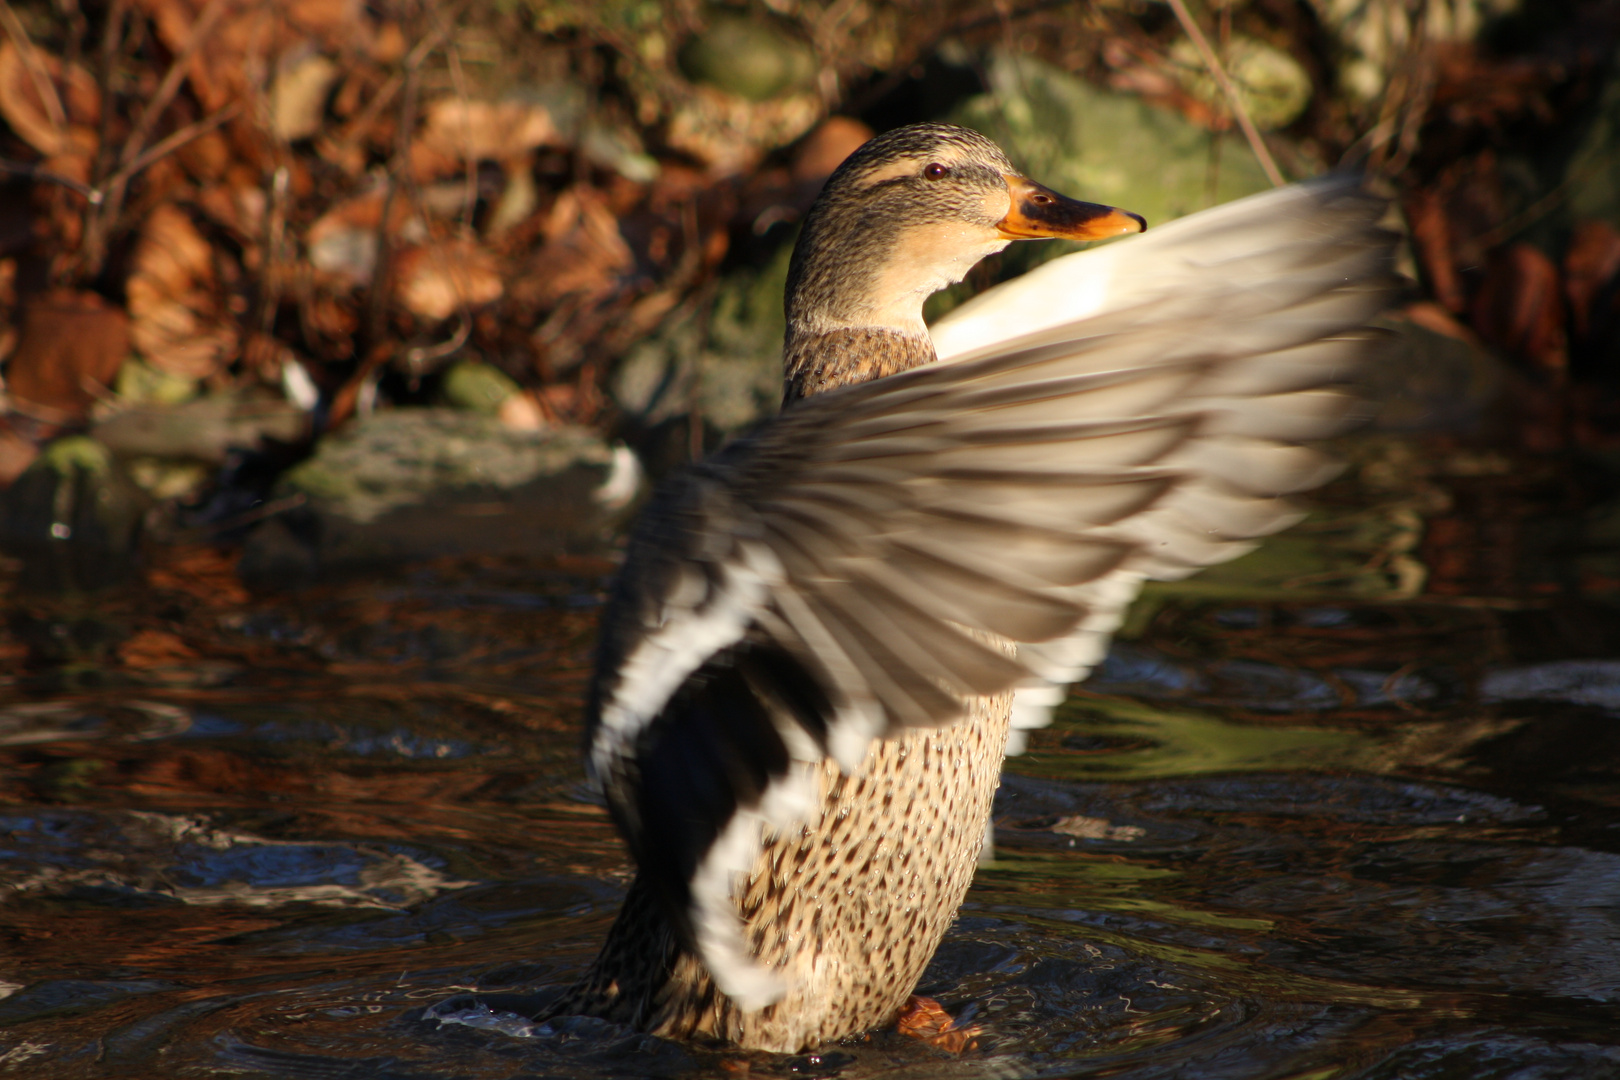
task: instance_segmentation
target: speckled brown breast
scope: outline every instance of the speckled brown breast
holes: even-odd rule
[[[874,744],[857,776],[843,777],[829,760],[821,768],[822,808],[819,821],[766,844],[738,904],[760,962],[788,973],[792,988],[783,1001],[747,1014],[719,992],[696,958],[678,947],[646,892],[634,886],[592,971],[552,1013],[590,1013],[676,1038],[714,1038],[748,1048],[789,1053],[890,1022],[911,993],[956,913],[974,873],[998,779],[1007,736],[1010,694],[976,701],[967,718],[945,729],[916,731]]]
[[[789,339],[784,351],[784,407],[800,398],[833,389],[895,374],[935,361],[932,340],[924,333],[919,336],[904,335],[888,329],[849,328]]]
[[[791,989],[782,1000],[757,1012],[745,1012],[719,991],[697,957],[682,947],[644,882],[637,877],[593,967],[547,1015],[585,1014],[624,1023],[668,1037],[718,1039],[747,1049],[792,1052],[889,1023],[908,999],[960,905],[977,865],[1008,736],[1011,692],[974,701],[963,719],[942,729],[915,730],[874,743],[857,774],[845,777],[830,759],[820,765],[820,818],[802,829],[766,842],[752,874],[736,895],[747,938],[760,964],[785,973]],[[785,402],[934,362],[932,340],[885,330],[843,329],[789,340],[784,354]]]

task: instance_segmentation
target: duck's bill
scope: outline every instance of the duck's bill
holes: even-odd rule
[[[1061,238],[1086,241],[1096,240],[1145,231],[1147,223],[1141,216],[1109,206],[1082,202],[1065,197],[1022,176],[1008,175],[1007,181],[1011,203],[1008,213],[998,224],[1000,235],[1007,239]]]

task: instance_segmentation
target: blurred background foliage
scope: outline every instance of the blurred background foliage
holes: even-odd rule
[[[1155,223],[1269,187],[1263,155],[1289,180],[1351,166],[1395,197],[1413,289],[1394,318],[1402,376],[1380,375],[1386,423],[1407,430],[1426,415],[1536,454],[1571,447],[1604,458],[1620,443],[1616,387],[1620,353],[1620,85],[1614,74],[1620,7],[1614,0],[1223,0],[1188,6],[1140,0],[752,0],[738,3],[514,0],[7,0],[0,25],[0,486],[46,495],[0,495],[8,545],[47,544],[73,531],[52,492],[103,490],[77,481],[84,454],[43,452],[59,439],[90,439],[104,453],[105,503],[137,521],[101,534],[247,539],[267,522],[306,547],[328,513],[351,519],[331,481],[305,491],[293,469],[343,430],[347,455],[363,451],[371,416],[396,408],[468,412],[476,422],[424,425],[471,440],[492,462],[483,482],[443,460],[451,489],[529,473],[507,458],[510,437],[594,447],[575,465],[605,468],[619,442],[654,476],[770,414],[779,392],[780,290],[795,224],[833,167],[875,130],[926,119],[953,120],[991,133],[1032,176],[1078,197],[1125,206]],[[1018,244],[930,303],[930,315],[1073,245]],[[1196,29],[1232,93],[1190,33]],[[379,429],[376,454],[398,445]]]

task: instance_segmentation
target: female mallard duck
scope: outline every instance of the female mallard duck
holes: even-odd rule
[[[548,1012],[593,1014],[667,1036],[716,1038],[747,1048],[791,1052],[890,1022],[906,1001],[960,903],[976,866],[1011,723],[1028,726],[1097,660],[1141,580],[1176,577],[1232,556],[1294,519],[1279,496],[1320,484],[1334,468],[1298,442],[1336,429],[1353,401],[1338,388],[1364,351],[1363,325],[1384,306],[1390,245],[1374,224],[1383,207],[1342,181],[1280,190],[1178,222],[1136,241],[1057,261],[966,306],[931,337],[920,316],[924,299],[1015,238],[1100,238],[1143,229],[1140,217],[1062,197],[1020,176],[995,144],[971,130],[929,123],[877,136],[838,168],[804,222],[787,283],[784,413],[661,487],[639,522],[606,615],[587,717],[587,761],[639,870],[600,956],[582,981]]]

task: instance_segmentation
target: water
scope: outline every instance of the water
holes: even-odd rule
[[[234,584],[226,557],[203,548],[157,551],[127,585],[90,595],[30,594],[11,567],[0,703],[0,1075],[382,1078],[803,1076],[808,1077],[1546,1078],[1620,1076],[1620,660],[1620,598],[1592,576],[1548,590],[1563,569],[1525,557],[1517,584],[1458,573],[1419,597],[1284,594],[1256,586],[1165,594],[1144,609],[1106,666],[1012,764],[997,804],[997,847],[920,989],[984,1028],[983,1048],[954,1057],[885,1032],[794,1058],[678,1046],[588,1021],[539,1028],[501,1010],[504,1002],[566,984],[588,964],[629,878],[624,853],[577,765],[577,712],[608,563],[447,562],[286,597],[252,598]]]

